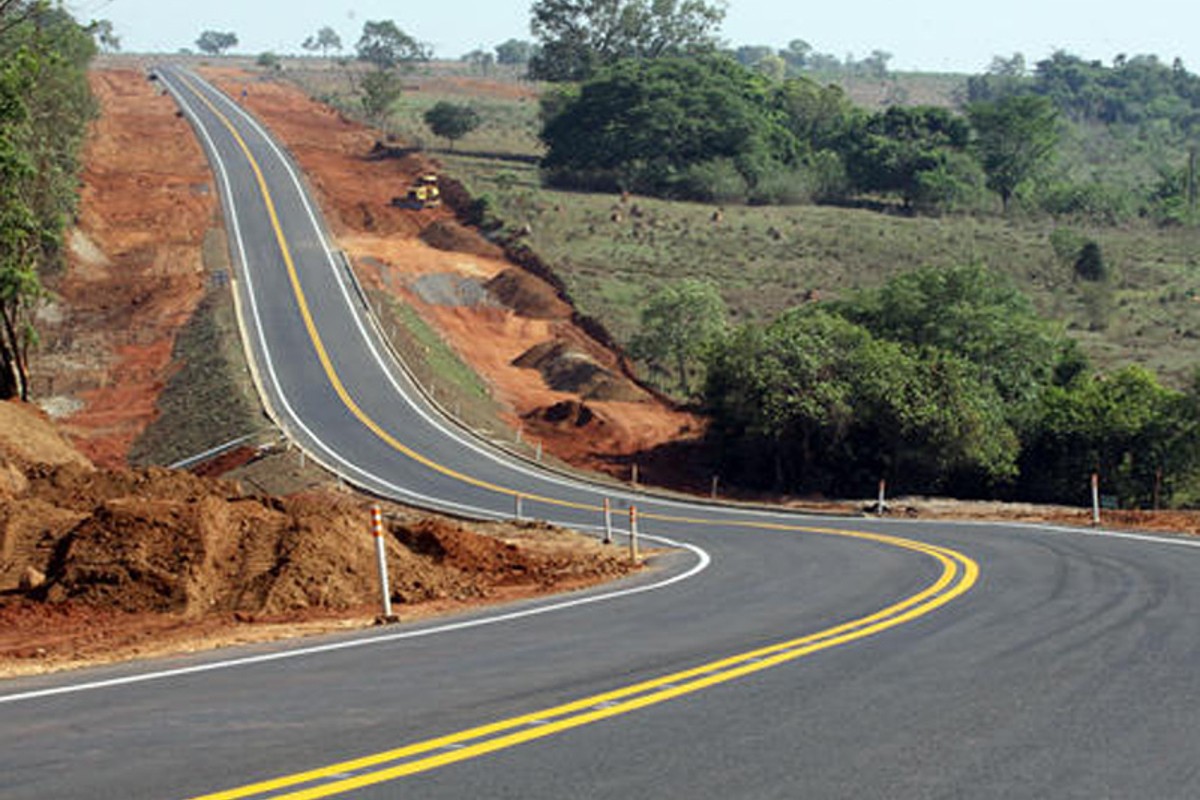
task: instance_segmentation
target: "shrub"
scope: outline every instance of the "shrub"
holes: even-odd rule
[[[1089,240],[1082,245],[1074,264],[1075,273],[1080,279],[1091,282],[1104,282],[1108,276],[1107,268],[1104,262],[1100,246],[1094,241]]]

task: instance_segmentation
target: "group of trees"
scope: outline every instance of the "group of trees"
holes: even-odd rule
[[[1106,222],[1138,215],[1152,217],[1164,222],[1196,222],[1196,154],[1200,130],[1200,77],[1188,72],[1179,58],[1168,65],[1153,55],[1115,56],[1110,66],[1059,50],[1029,69],[1021,53],[1008,58],[996,57],[986,73],[968,79],[966,95],[967,102],[993,102],[1024,98],[1040,98],[1058,111],[1075,139],[1088,140],[1093,159],[1046,182],[1032,200],[1046,211],[1090,216]],[[1096,159],[1104,160],[1105,170],[1095,170]],[[1140,163],[1146,165],[1141,175],[1132,166]]]
[[[642,332],[632,345],[636,354],[664,371],[674,371],[685,394],[689,375],[703,376],[700,399],[712,416],[711,436],[723,471],[753,485],[791,491],[866,493],[881,476],[898,490],[1069,502],[1085,500],[1090,472],[1100,471],[1107,488],[1129,506],[1165,502],[1195,488],[1200,470],[1200,384],[1187,394],[1165,389],[1145,370],[1132,366],[1107,375],[1094,374],[1078,349],[1059,327],[1038,317],[1025,297],[1008,280],[979,266],[945,270],[925,269],[902,275],[878,290],[861,292],[842,302],[797,307],[766,325],[752,323],[729,330],[718,291],[711,284],[690,280],[662,288],[645,307]]]
[[[827,77],[857,76],[884,80],[888,75],[888,66],[893,54],[879,49],[873,50],[869,56],[859,59],[848,53],[844,60],[832,54],[818,52],[807,42],[801,39],[791,40],[786,48],[778,49],[762,45],[744,45],[731,50],[729,54],[744,66],[763,73],[777,80],[804,75],[819,75]]]
[[[628,59],[640,60],[707,52],[717,49],[716,35],[725,13],[723,3],[712,4],[699,0],[537,0],[532,7],[531,29],[540,44],[529,62],[529,76],[534,79],[558,82],[587,80],[600,69]]]
[[[1052,154],[1058,133],[1055,109],[1042,97],[1008,97],[971,104],[965,116],[940,107],[892,107],[873,114],[854,107],[839,89],[796,77],[777,83],[719,54],[618,61],[579,85],[568,85],[544,95],[542,138],[548,148],[544,163],[550,182],[564,186],[630,190],[653,195],[719,201],[777,202],[802,199],[841,200],[861,194],[893,195],[906,206],[940,210],[985,203],[986,188],[996,192],[1006,207],[1015,192]]]
[[[1029,70],[1023,57],[995,58],[986,75],[970,78],[958,109],[896,107],[877,114],[853,108],[842,96],[805,78],[839,79],[847,74],[886,79],[891,54],[878,49],[865,58],[838,60],[797,38],[782,50],[758,45],[722,50],[716,35],[725,6],[697,0],[539,0],[533,4],[531,27],[538,41],[520,52],[532,77],[564,84],[546,96],[543,110],[550,182],[564,187],[626,189],[663,196],[724,201],[776,202],[807,199],[836,202],[890,195],[912,210],[986,212],[998,203],[1006,213],[1016,201],[1024,209],[1114,223],[1139,214],[1167,222],[1198,222],[1196,154],[1200,147],[1200,77],[1188,73],[1179,59],[1168,65],[1151,56],[1118,56],[1110,67],[1059,51]],[[733,95],[740,95],[738,123],[716,151],[697,152],[698,130],[716,131]],[[673,122],[687,116],[682,147],[663,137],[664,153],[643,149],[636,128],[653,128],[660,136],[674,132]],[[761,79],[756,84],[718,64],[721,54]],[[643,84],[627,108],[615,101],[617,88]],[[794,142],[776,135],[780,125],[793,131]],[[753,132],[741,126],[750,116],[762,124]],[[714,112],[704,113],[709,96]],[[704,66],[680,67],[684,60]]]
[[[36,341],[32,314],[43,296],[40,274],[61,265],[64,228],[75,210],[80,152],[88,122],[96,112],[84,71],[97,50],[91,30],[79,25],[62,7],[38,0],[0,0],[0,398],[28,397],[27,362],[29,349]]]

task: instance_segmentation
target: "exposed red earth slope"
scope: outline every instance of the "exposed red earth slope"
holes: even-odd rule
[[[206,478],[166,469],[110,470],[96,467],[64,438],[46,416],[30,406],[0,402],[0,677],[118,659],[370,624],[380,605],[367,500],[330,485],[285,497],[252,494],[236,481]],[[465,524],[390,505],[385,516],[385,542],[395,611],[407,618],[546,592],[578,588],[621,576],[631,569],[623,552],[579,535],[540,524]]]
[[[300,163],[319,199],[339,246],[351,256],[361,278],[372,286],[395,295],[416,309],[486,382],[513,427],[520,425],[558,457],[577,465],[628,474],[622,460],[673,441],[699,435],[701,420],[669,406],[625,377],[619,355],[598,343],[572,321],[572,310],[545,281],[506,260],[500,248],[457,222],[450,206],[417,211],[393,207],[390,201],[420,176],[438,167],[419,152],[386,158],[372,157],[381,135],[312,100],[294,86],[237,70],[208,68],[202,72],[231,96],[241,100],[276,134]],[[446,293],[436,287],[465,284],[483,291]]]

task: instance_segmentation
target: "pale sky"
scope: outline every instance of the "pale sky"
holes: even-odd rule
[[[1110,64],[1114,54],[1155,54],[1168,63],[1180,56],[1190,72],[1200,73],[1200,4],[1190,0],[1009,0],[983,3],[966,0],[865,0],[803,4],[784,0],[729,0],[722,36],[730,45],[759,44],[780,48],[796,37],[807,41],[818,51],[861,58],[878,49],[893,53],[892,69],[980,73],[995,56],[1022,52],[1031,65],[1057,49]],[[282,54],[303,52],[299,43],[325,24],[337,29],[347,51],[352,51],[366,20],[390,19],[411,36],[433,46],[435,57],[454,59],[477,47],[489,49],[510,38],[529,39],[529,0],[438,0],[403,3],[387,0],[68,0],[67,4],[80,20],[110,18],[126,52],[174,52],[183,47],[192,48],[202,30],[234,31],[241,40],[237,52],[254,54],[269,50]]]

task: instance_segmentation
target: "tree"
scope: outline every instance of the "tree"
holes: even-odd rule
[[[787,48],[780,51],[779,55],[785,60],[790,67],[796,70],[802,70],[808,67],[808,60],[809,56],[813,51],[813,47],[806,41],[800,39],[796,39],[789,42]]]
[[[664,370],[666,364],[673,366],[680,391],[685,397],[690,395],[689,371],[699,368],[706,353],[722,338],[727,328],[727,309],[716,286],[712,282],[694,279],[685,279],[676,283],[668,284],[652,295],[641,313],[641,329],[631,342],[631,353],[649,362],[652,369]]]
[[[859,63],[860,68],[872,77],[879,79],[884,79],[887,75],[887,66],[893,55],[886,51],[877,49],[872,51],[872,54]]]
[[[282,69],[282,63],[278,55],[267,50],[266,52],[260,53],[256,60],[256,65],[272,70],[278,70]]]
[[[964,150],[969,143],[970,129],[965,120],[945,109],[936,107],[895,107],[858,121],[845,138],[847,172],[854,186],[861,190],[899,194],[906,207],[911,207],[920,192],[922,173],[936,170],[945,164],[949,153]]]
[[[1146,369],[1131,365],[1108,375],[1081,376],[1067,386],[1053,388],[1043,399],[1036,430],[1022,458],[1023,489],[1031,499],[1078,503],[1086,497],[1088,475],[1096,471],[1126,507],[1149,504],[1154,493],[1158,469],[1164,469],[1167,485],[1194,470],[1197,462],[1197,411],[1195,399],[1162,387]]]
[[[425,112],[423,118],[426,124],[436,136],[447,139],[452,150],[454,142],[478,128],[482,121],[478,112],[468,106],[454,104],[446,101],[440,101]]]
[[[0,314],[4,323],[0,333],[0,398],[9,399],[15,396],[27,397],[24,361],[26,342],[16,321],[24,306],[39,294],[34,267],[36,256],[37,221],[20,189],[30,182],[35,173],[31,160],[19,143],[21,128],[29,122],[29,110],[24,98],[31,89],[36,57],[25,48],[13,54],[8,54],[0,69]]]
[[[744,66],[752,68],[765,58],[776,55],[772,47],[764,45],[741,45],[732,54],[735,60]]]
[[[463,61],[469,63],[473,69],[484,75],[490,74],[496,62],[494,53],[478,48],[465,54],[462,58]]]
[[[774,82],[780,82],[786,77],[786,63],[782,58],[774,54],[770,54],[759,60],[753,65],[753,69],[768,78]]]
[[[626,58],[649,59],[715,50],[715,32],[725,17],[724,3],[710,4],[702,0],[536,0],[532,8],[531,32],[540,41],[540,49],[530,62],[530,77],[554,82],[586,80],[600,68]]]
[[[304,49],[311,51],[321,50],[322,56],[327,56],[329,50],[340,52],[343,46],[342,40],[335,30],[329,26],[322,26],[317,33],[306,38],[302,45]]]
[[[543,163],[553,181],[563,185],[617,188],[658,195],[699,197],[694,178],[720,164],[725,174],[732,170],[751,189],[762,178],[796,162],[799,150],[771,101],[771,83],[723,56],[625,61],[605,69],[575,92],[551,93],[543,109],[544,124],[541,136],[548,149]]]
[[[923,348],[935,348],[950,352],[975,365],[981,378],[991,384],[1011,408],[1010,417],[1017,422],[1052,380],[1060,361],[1071,353],[1068,341],[1060,327],[1039,318],[1028,298],[1005,276],[977,264],[946,269],[924,268],[899,275],[877,290],[861,292],[832,308],[883,338]]]
[[[509,65],[523,65],[529,63],[536,50],[535,46],[532,42],[514,39],[510,39],[494,47],[498,64]]]
[[[202,52],[214,55],[220,55],[225,51],[238,45],[238,36],[232,32],[220,32],[212,30],[205,30],[198,38],[195,43]]]
[[[705,397],[713,418],[712,433],[739,470],[770,480],[779,489],[851,492],[864,490],[883,474],[907,490],[930,491],[964,478],[986,485],[1013,477],[1019,442],[1003,418],[1002,405],[991,387],[977,379],[970,364],[950,353],[920,350],[873,336],[868,330],[822,308],[801,307],[785,313],[764,329],[745,326],[715,349],[709,360]]]
[[[357,59],[374,65],[381,70],[390,69],[399,65],[410,65],[415,62],[426,61],[430,58],[430,52],[428,48],[397,27],[391,19],[381,21],[367,21],[364,25],[362,34],[356,45]]]
[[[1000,195],[1006,213],[1015,190],[1027,180],[1053,155],[1058,139],[1058,115],[1051,101],[1044,97],[1032,95],[1007,95],[994,101],[973,103],[968,108],[968,115],[975,134],[975,148],[988,179],[988,187]]]
[[[38,338],[33,323],[35,310],[44,297],[40,274],[61,265],[63,232],[77,202],[80,149],[95,108],[86,79],[86,67],[97,51],[92,31],[79,25],[62,7],[41,3],[0,2],[0,398],[29,397],[27,367],[30,349]]]
[[[392,106],[402,96],[402,84],[400,79],[393,71],[386,69],[371,70],[363,77],[360,86],[360,101],[368,120],[375,124],[379,124],[386,119]]]
[[[120,37],[116,35],[111,21],[106,19],[94,20],[88,27],[88,31],[95,39],[100,48],[106,52],[118,52],[121,48],[121,42]]]

